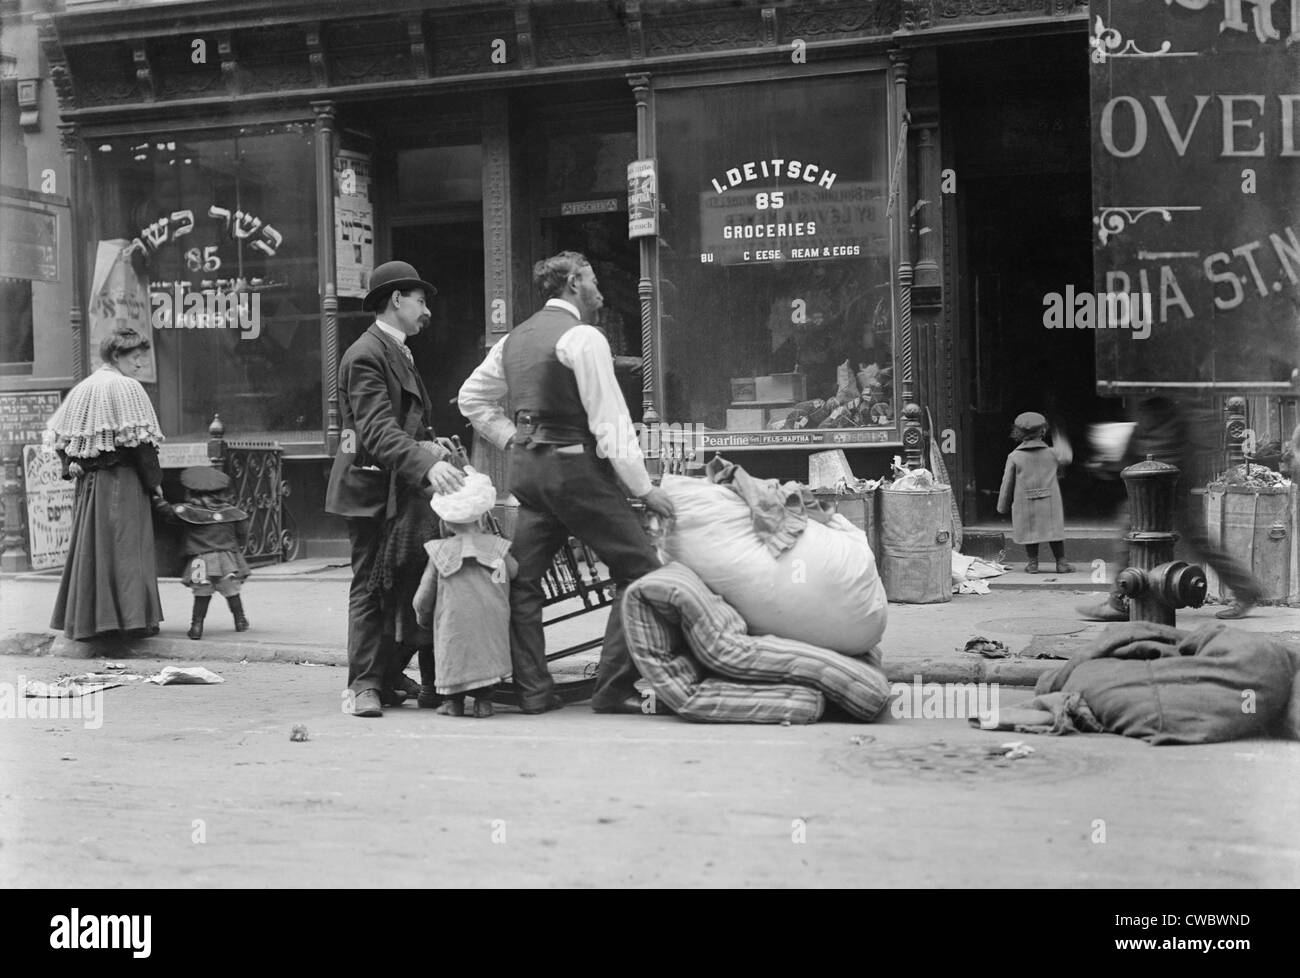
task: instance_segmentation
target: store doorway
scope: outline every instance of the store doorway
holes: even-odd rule
[[[641,420],[642,412],[640,361],[642,350],[638,291],[639,269],[639,249],[637,243],[628,239],[626,211],[614,211],[609,213],[541,218],[539,228],[538,259],[566,250],[576,251],[586,256],[591,263],[605,304],[594,324],[605,333],[615,359],[617,377],[634,422]]]
[[[550,89],[522,99],[517,108],[527,122],[523,129],[526,154],[527,219],[530,227],[531,253],[528,265],[565,250],[580,252],[592,263],[605,304],[594,325],[604,331],[615,359],[616,374],[633,420],[640,421],[642,412],[640,361],[642,350],[638,288],[640,265],[638,242],[628,239],[627,204],[627,165],[637,158],[635,107],[626,84]],[[532,314],[541,299],[530,288],[531,302],[523,314]]]
[[[433,402],[434,429],[439,436],[459,435],[468,447],[472,430],[453,403],[460,386],[485,356],[485,305],[483,227],[479,220],[398,226],[392,229],[392,255],[414,265],[439,291],[429,303],[432,322],[409,342],[415,363],[430,392]]]
[[[971,410],[970,444],[966,445],[966,471],[974,474],[976,498],[967,501],[967,518],[983,524],[1000,521],[995,509],[1015,416],[1028,410],[1042,413],[1064,433],[1076,455],[1061,482],[1067,522],[1074,526],[1099,526],[1109,519],[1123,494],[1123,485],[1098,481],[1085,466],[1089,425],[1122,417],[1122,403],[1096,394],[1095,333],[1044,327],[1044,298],[1072,287],[1076,293],[1092,290],[1091,164],[1087,36],[1078,34],[964,46],[943,56],[941,88],[943,118],[954,120],[951,163],[958,179],[957,205],[961,230],[960,308],[966,396]]]

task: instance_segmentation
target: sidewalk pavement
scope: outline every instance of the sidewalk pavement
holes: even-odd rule
[[[0,575],[0,654],[116,659],[136,656],[196,663],[266,661],[346,666],[345,635],[350,568],[337,561],[305,560],[258,569],[244,587],[244,603],[252,630],[237,634],[223,600],[214,597],[201,642],[187,639],[192,601],[190,592],[174,578],[159,581],[165,617],[159,636],[125,642],[72,642],[48,629],[59,580],[57,573]],[[984,595],[954,595],[951,602],[929,605],[891,604],[882,648],[890,682],[994,682],[1009,685],[1032,685],[1041,673],[1059,664],[1060,658],[1036,658],[1044,652],[1065,658],[1106,626],[1078,618],[1076,605],[1100,601],[1107,586],[1093,583],[1088,569],[1069,575],[1011,573],[989,581],[991,592]],[[1300,641],[1300,608],[1263,607],[1231,625],[1251,631],[1277,633],[1284,641]],[[552,651],[601,636],[608,611],[602,609],[547,628],[547,643]],[[1003,642],[1011,655],[992,660],[961,650],[976,635]],[[1178,612],[1177,626],[1190,629],[1212,621],[1217,605]],[[599,650],[559,662],[556,673],[580,670],[597,659]],[[567,604],[548,609],[548,617],[572,610]]]

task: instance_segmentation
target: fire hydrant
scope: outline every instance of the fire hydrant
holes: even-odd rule
[[[1157,461],[1149,454],[1146,460],[1128,467],[1121,473],[1130,499],[1131,527],[1125,538],[1129,545],[1129,559],[1132,565],[1118,574],[1117,587],[1130,601],[1129,621],[1147,621],[1174,626],[1176,608],[1202,606],[1207,593],[1207,579],[1201,567],[1174,560],[1174,546],[1178,538],[1174,528],[1175,487],[1180,473],[1176,467]]]

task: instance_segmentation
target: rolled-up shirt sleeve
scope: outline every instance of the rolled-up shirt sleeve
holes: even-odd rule
[[[503,363],[504,339],[494,345],[484,360],[463,384],[458,394],[458,408],[475,430],[503,450],[517,429],[506,415],[504,408],[508,395]]]
[[[611,350],[603,334],[591,325],[580,324],[564,334],[556,345],[556,354],[560,362],[574,371],[577,386],[600,456],[610,460],[618,477],[635,497],[642,497],[651,490],[652,484],[622,392],[617,383]]]

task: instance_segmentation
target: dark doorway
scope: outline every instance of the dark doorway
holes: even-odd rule
[[[638,287],[640,275],[639,245],[627,237],[627,165],[638,156],[634,104],[628,87],[608,86],[599,89],[555,90],[545,99],[521,102],[519,115],[529,151],[526,155],[527,206],[532,248],[530,264],[564,250],[581,252],[591,263],[606,305],[594,324],[605,333],[615,359],[617,376],[634,422],[642,417],[640,362],[642,351]],[[526,314],[531,314],[541,297],[534,295]]]
[[[430,303],[431,323],[409,342],[417,367],[433,398],[435,432],[441,436],[459,435],[469,446],[470,427],[453,403],[460,386],[484,357],[485,306],[483,232],[481,221],[394,226],[392,233],[393,255],[414,265],[439,291]]]
[[[960,307],[973,438],[965,453],[977,485],[975,519],[997,521],[995,507],[1006,456],[1015,444],[1008,438],[1014,417],[1025,411],[1038,411],[1064,431],[1077,456],[1061,482],[1068,523],[1099,523],[1111,513],[1123,487],[1097,483],[1084,467],[1089,424],[1123,417],[1120,401],[1097,397],[1094,332],[1045,328],[1043,319],[1047,295],[1092,291],[1091,165],[1087,34],[1082,33],[966,45],[945,51],[941,59],[942,111],[953,143],[949,163],[955,172],[961,229]]]

